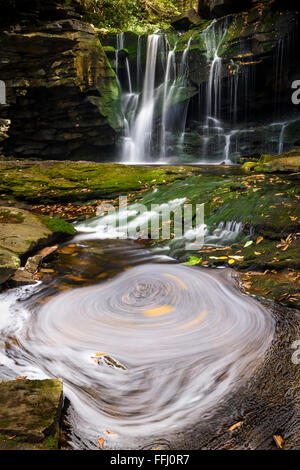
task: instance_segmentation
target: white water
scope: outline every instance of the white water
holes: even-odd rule
[[[216,273],[174,264],[149,264],[129,269],[105,283],[69,291],[58,295],[37,309],[30,306],[31,291],[27,292],[27,302],[11,303],[10,320],[0,334],[2,338],[14,337],[18,341],[10,358],[0,352],[1,364],[5,359],[7,369],[18,375],[26,375],[31,378],[58,377],[63,379],[64,391],[72,406],[69,416],[71,426],[72,446],[76,448],[97,448],[97,439],[105,435],[106,446],[124,448],[120,442],[129,447],[136,440],[158,435],[164,436],[210,418],[219,403],[248,380],[262,361],[274,335],[274,323],[270,314],[252,298],[241,295],[227,280]],[[0,296],[0,306],[7,298]],[[106,430],[117,434],[107,435]]]
[[[194,92],[189,77],[188,63],[194,63],[189,53],[195,36],[191,35],[183,52],[179,53],[176,48],[181,36],[171,38],[168,34],[151,34],[147,39],[141,35],[137,41],[136,78],[133,84],[128,57],[121,68],[116,58],[116,72],[122,76],[124,83],[122,87],[124,122],[124,133],[122,141],[121,162],[126,163],[166,163],[179,162],[187,155],[191,163],[196,161],[207,164],[222,163],[231,164],[241,156],[263,153],[273,153],[282,152],[285,147],[284,142],[286,126],[281,128],[281,133],[268,135],[268,126],[272,129],[273,123],[263,124],[266,129],[265,136],[249,125],[250,114],[249,101],[252,92],[255,88],[255,66],[250,64],[242,67],[237,59],[222,60],[223,45],[231,25],[231,18],[212,22],[202,33],[208,70],[208,80],[199,88],[198,105],[199,122],[195,133],[192,126],[192,138],[193,146],[189,149],[190,129],[190,97]],[[280,41],[274,57],[275,80],[277,84],[282,84],[285,71],[283,65],[286,61],[283,57],[283,51],[288,49],[288,38]],[[124,35],[118,35],[117,51],[126,47]],[[240,50],[243,55],[243,43],[241,39]],[[199,146],[194,142],[198,134]],[[147,50],[145,51],[145,40],[147,40]],[[142,62],[146,53],[146,63]]]
[[[154,34],[148,37],[146,66],[141,105],[136,117],[132,125],[132,129],[128,128],[126,147],[123,151],[123,160],[133,163],[138,162],[145,162],[149,159],[150,155],[153,127],[153,122],[155,103],[155,77],[159,42],[161,41],[161,36]]]

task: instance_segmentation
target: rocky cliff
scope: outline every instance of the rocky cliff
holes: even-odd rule
[[[93,26],[81,20],[81,16],[74,8],[62,7],[61,2],[45,1],[42,6],[36,1],[26,1],[16,9],[15,15],[7,10],[6,23],[3,19],[0,34],[0,45],[2,53],[0,61],[0,77],[6,84],[7,106],[0,106],[0,116],[4,121],[2,126],[7,133],[7,120],[12,121],[8,132],[9,138],[3,142],[5,155],[11,153],[20,157],[36,157],[62,159],[70,159],[93,158],[103,160],[114,148],[115,142],[122,125],[118,83]]]

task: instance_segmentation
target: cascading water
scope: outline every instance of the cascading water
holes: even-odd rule
[[[247,41],[240,37],[235,47],[237,51],[233,58],[228,58],[224,52],[235,28],[234,18],[230,17],[219,20],[215,20],[201,33],[192,33],[183,48],[180,34],[159,33],[137,38],[136,48],[137,52],[135,62],[126,57],[122,68],[117,57],[122,49],[126,48],[126,36],[118,35],[116,59],[116,69],[121,85],[123,100],[124,126],[121,161],[133,163],[169,163],[178,162],[221,163],[230,164],[241,156],[255,156],[263,153],[276,154],[292,148],[287,139],[289,125],[292,119],[287,119],[280,110],[280,100],[282,87],[286,80],[286,72],[291,41],[291,33],[286,33],[279,39],[273,55],[274,70],[275,110],[269,122],[260,121],[260,117],[253,115],[251,100],[256,88],[256,63],[252,58]],[[196,100],[197,90],[190,80],[189,66],[195,44],[201,45],[206,62],[206,70],[202,70],[205,80],[198,87],[198,96]],[[197,112],[191,111],[196,102]]]
[[[153,34],[148,36],[147,41],[145,70],[142,90],[138,91],[141,84],[141,69],[142,41],[140,36],[137,45],[137,92],[127,91],[123,92],[124,132],[122,147],[122,161],[134,163],[152,162],[154,158],[162,163],[168,155],[168,143],[169,137],[173,132],[179,136],[177,140],[179,146],[183,140],[186,123],[189,99],[184,99],[188,87],[187,70],[187,57],[192,39],[191,37],[179,63],[176,59],[176,39],[171,47],[167,34]]]

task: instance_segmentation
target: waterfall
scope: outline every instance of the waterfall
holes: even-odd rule
[[[135,92],[123,93],[124,132],[122,150],[122,162],[138,163],[150,162],[154,159],[164,162],[168,154],[168,136],[172,133],[179,133],[179,146],[183,145],[184,135],[188,110],[189,99],[185,99],[185,93],[188,85],[187,68],[187,62],[188,54],[192,40],[191,36],[181,58],[180,64],[176,63],[176,53],[177,40],[171,49],[167,34],[153,34],[148,36],[147,41],[146,61],[143,85],[141,92]],[[137,47],[137,89],[141,80],[141,70],[142,44],[141,37],[139,37]],[[118,47],[124,46],[120,38]],[[176,111],[173,107],[182,102]],[[129,72],[127,76],[131,76],[128,62]],[[157,125],[160,117],[160,127]],[[178,120],[176,112],[180,118]]]
[[[122,94],[122,106],[124,118],[124,130],[121,143],[122,149],[120,161],[125,162],[136,163],[178,163],[183,161],[211,164],[232,163],[240,157],[253,156],[263,153],[280,153],[293,146],[286,140],[287,116],[281,116],[275,120],[276,112],[266,124],[262,117],[253,115],[255,107],[251,102],[260,80],[256,80],[256,63],[252,58],[247,41],[240,37],[236,46],[234,58],[223,57],[225,41],[230,40],[235,28],[234,18],[230,17],[212,21],[208,27],[199,34],[198,30],[188,35],[189,39],[182,40],[182,34],[160,33],[136,37],[136,58],[119,53],[126,48],[127,35],[123,33],[117,36],[116,69]],[[285,80],[290,44],[290,33],[279,39],[273,55],[275,99],[277,108],[280,109],[280,91]],[[193,69],[189,70],[189,64],[193,64],[194,42],[197,48],[204,49],[203,80],[198,86],[198,95],[194,88]]]
[[[148,161],[150,154],[153,126],[153,122],[155,102],[155,76],[157,61],[159,43],[161,39],[161,36],[154,34],[148,36],[147,51],[147,56],[145,74],[142,96],[142,102],[136,118],[130,131],[129,140],[130,138],[130,148],[129,159],[123,154],[125,160],[136,163]]]
[[[204,38],[207,54],[207,62],[210,69],[207,90],[207,121],[210,117],[219,118],[221,107],[221,97],[222,75],[222,60],[219,55],[219,51],[227,33],[228,29],[228,22],[226,21],[219,26],[214,20],[204,32]]]
[[[116,72],[118,77],[119,71],[119,52],[125,48],[124,39],[124,33],[121,33],[117,35],[116,59]],[[130,71],[128,56],[125,59],[125,65],[127,80],[128,89],[131,94],[132,92],[132,83]]]
[[[288,123],[284,123],[283,122],[282,127],[280,134],[279,143],[278,154],[282,154],[283,153],[284,143],[285,130],[286,130]]]
[[[176,81],[176,67],[175,54],[176,44],[174,48],[168,52],[167,63],[164,81],[163,92],[163,102],[161,130],[161,152],[160,156],[163,161],[166,156],[166,137],[167,115],[169,102],[171,97],[174,85]],[[172,78],[173,78],[171,85],[169,83]]]

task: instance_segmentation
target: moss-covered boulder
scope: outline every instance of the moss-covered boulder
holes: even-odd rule
[[[0,284],[8,280],[14,274],[21,264],[21,260],[29,253],[52,242],[52,241],[61,237],[67,237],[75,233],[74,228],[66,222],[49,218],[51,217],[34,215],[29,211],[12,207],[0,206]]]
[[[31,162],[23,161],[0,162],[0,190],[3,197],[12,197],[18,200],[40,204],[58,202],[81,201],[88,201],[94,198],[116,196],[130,192],[145,189],[154,183],[158,185],[181,179],[193,172],[193,168],[181,166],[171,166],[167,168],[163,166],[135,166],[116,164],[103,164],[88,162],[74,162],[66,161],[62,162],[40,161]],[[47,221],[51,228],[56,229],[63,222],[53,218],[52,221]],[[68,228],[64,226],[62,230]]]
[[[291,151],[282,154],[272,155],[262,155],[260,159],[256,162],[247,162],[243,164],[242,168],[248,171],[254,170],[255,171],[267,173],[274,173],[278,172],[287,173],[296,173],[300,171],[300,149],[298,148]]]
[[[0,248],[0,284],[1,284],[7,281],[15,272],[18,269],[20,265],[20,260],[18,256],[10,251],[2,248]]]
[[[17,380],[0,383],[0,450],[53,450],[58,448],[59,426],[59,422],[63,397],[63,392],[62,381],[57,379],[41,380],[32,380],[20,379]]]

